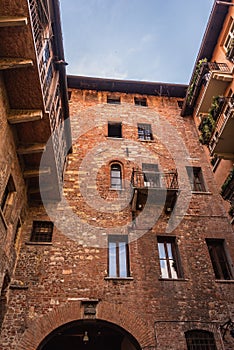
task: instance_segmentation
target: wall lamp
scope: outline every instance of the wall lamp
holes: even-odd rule
[[[219,326],[222,336],[222,339],[224,339],[227,332],[228,330],[230,333],[231,337],[233,337],[234,339],[234,321],[233,323],[231,319],[228,320],[228,321],[223,324]]]
[[[85,342],[85,343],[89,341],[88,333],[86,330],[83,337],[83,342]]]

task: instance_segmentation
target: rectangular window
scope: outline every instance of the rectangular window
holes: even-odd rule
[[[153,140],[152,132],[151,128],[151,124],[147,124],[139,123],[138,126],[138,138],[141,140]]]
[[[30,240],[32,242],[51,242],[52,240],[53,227],[53,223],[49,221],[34,221]]]
[[[224,48],[227,50],[229,49],[233,42],[234,36],[234,22],[233,18],[231,18],[229,24],[228,28],[229,27],[228,31],[226,35],[226,37],[223,44]]]
[[[233,279],[233,275],[232,272],[231,267],[228,260],[225,247],[225,241],[222,239],[206,239],[206,241],[208,248],[210,256],[216,279],[220,279],[227,280]]]
[[[120,104],[121,100],[120,102],[120,97],[111,96],[107,96],[107,103],[112,104]]]
[[[149,187],[161,187],[161,183],[160,178],[159,169],[157,164],[146,163],[142,163],[142,170],[144,174],[144,186]]]
[[[109,235],[108,240],[108,273],[109,277],[129,277],[129,256],[128,237],[125,235]]]
[[[108,137],[122,138],[122,123],[118,122],[108,122]]]
[[[164,278],[170,278],[175,279],[182,278],[182,272],[179,257],[178,251],[175,238],[173,237],[158,237],[158,248],[160,264],[161,273],[161,277]]]
[[[142,106],[147,106],[147,99],[145,98],[140,98],[134,97],[134,101],[135,105]]]
[[[6,187],[4,191],[0,202],[0,206],[3,213],[6,211],[7,205],[12,204],[11,202],[12,202],[11,198],[13,193],[16,191],[12,176],[10,176],[7,183]]]
[[[206,190],[203,177],[201,168],[200,167],[196,167],[188,166],[186,167],[190,182],[192,190],[192,191],[199,192],[205,192]]]

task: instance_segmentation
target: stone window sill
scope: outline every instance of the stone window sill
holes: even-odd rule
[[[185,282],[189,281],[189,279],[181,278],[173,279],[175,278],[161,278],[160,276],[159,281],[171,281],[178,282],[176,281],[181,282]]]
[[[212,193],[208,191],[192,191],[192,194],[201,195],[212,195]]]
[[[45,245],[50,246],[52,245],[52,242],[31,242],[29,241],[24,243],[27,245],[40,245],[47,246]]]
[[[133,277],[108,277],[108,276],[103,279],[107,280],[120,281],[132,281],[133,279]]]
[[[216,279],[215,282],[219,283],[223,283],[230,284],[234,283],[234,282],[233,278],[232,280],[228,280]]]

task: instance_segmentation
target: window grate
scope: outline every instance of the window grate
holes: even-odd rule
[[[193,330],[185,333],[186,341],[188,350],[217,350],[216,346],[213,333],[207,331],[199,330]]]
[[[33,223],[33,227],[30,240],[32,242],[50,242],[52,241],[53,227],[53,223],[49,221],[34,221]]]

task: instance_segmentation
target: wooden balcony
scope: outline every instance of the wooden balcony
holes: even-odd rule
[[[143,209],[146,204],[146,202],[152,205],[164,206],[165,213],[170,213],[174,208],[179,191],[178,180],[178,175],[176,170],[171,172],[163,173],[159,172],[149,173],[138,170],[133,169],[131,180],[131,182],[133,189],[133,195],[131,203],[133,212]]]
[[[225,159],[234,159],[234,137],[233,139],[234,132],[234,98],[225,98],[225,101],[221,109],[216,122],[214,130],[209,143],[209,148],[212,154],[214,153],[221,157]]]
[[[71,143],[70,127],[69,122],[66,128],[63,127],[63,121],[69,117],[66,84],[66,75],[64,65],[55,62],[64,62],[64,57],[61,33],[61,27],[58,1],[42,0],[19,0],[20,5],[15,2],[9,4],[9,0],[3,0],[0,10],[0,36],[1,46],[0,69],[4,78],[7,97],[9,102],[8,121],[17,136],[15,139],[17,152],[31,200],[40,199],[40,188],[48,189],[47,200],[60,200],[60,189],[62,177],[63,167],[68,147]],[[43,169],[39,169],[43,152],[46,152]],[[45,172],[45,168],[51,170]]]

